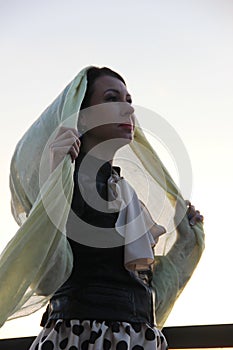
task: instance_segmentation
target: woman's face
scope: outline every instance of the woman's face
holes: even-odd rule
[[[96,139],[96,142],[102,142],[106,140],[117,139],[124,140],[124,143],[129,143],[133,138],[135,123],[134,109],[131,105],[132,101],[131,97],[124,83],[117,79],[108,75],[97,78],[93,85],[93,92],[90,99],[89,107],[86,109],[81,111],[80,118],[80,122],[86,131],[87,129],[86,137],[91,137]]]

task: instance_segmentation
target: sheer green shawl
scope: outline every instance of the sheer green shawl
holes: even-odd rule
[[[16,221],[20,226],[19,230],[5,248],[0,257],[0,325],[3,325],[5,321],[32,313],[45,305],[56,290],[61,286],[71,273],[73,259],[71,249],[66,238],[66,224],[73,192],[73,176],[74,166],[70,161],[70,155],[66,156],[63,162],[49,175],[48,159],[49,153],[49,141],[60,125],[76,127],[80,106],[86,91],[86,73],[88,67],[83,69],[27,131],[17,145],[11,162],[10,179],[10,185],[12,196],[12,212]],[[173,216],[175,223],[167,234],[174,237],[171,241],[164,237],[158,245],[155,258],[153,277],[153,286],[155,297],[155,313],[158,326],[162,327],[172,308],[174,303],[190,277],[198,262],[204,246],[204,237],[202,224],[198,224],[191,228],[186,215],[186,205],[175,184],[156,153],[149,143],[139,125],[135,131],[134,141],[124,151],[140,165],[150,181],[156,187],[155,194],[159,191],[165,194],[164,211],[164,227]],[[133,187],[143,193],[143,184],[134,176]],[[124,177],[131,183],[130,171],[125,164],[121,164],[125,171]],[[153,217],[153,202],[150,211]]]

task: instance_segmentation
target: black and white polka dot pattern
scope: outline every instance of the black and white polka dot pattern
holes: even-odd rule
[[[85,321],[73,320],[54,320],[56,321],[49,322],[35,340],[29,350],[167,350],[167,343],[162,333],[157,329],[145,324],[135,323],[130,324],[126,322],[104,322],[84,320]]]

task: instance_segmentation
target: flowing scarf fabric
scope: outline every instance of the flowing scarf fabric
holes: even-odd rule
[[[12,212],[20,227],[16,234],[3,251],[0,258],[0,325],[3,325],[5,321],[32,313],[46,304],[53,293],[61,286],[71,273],[73,259],[71,249],[66,238],[66,225],[71,203],[73,191],[73,176],[74,166],[70,161],[70,155],[66,156],[64,160],[50,176],[49,171],[49,142],[60,125],[76,127],[81,103],[85,94],[87,81],[86,76],[87,67],[81,71],[29,129],[17,145],[11,163],[10,184],[12,196]],[[159,241],[154,259],[153,286],[155,294],[155,312],[158,326],[162,327],[177,298],[192,274],[200,258],[204,245],[204,237],[202,223],[198,224],[191,228],[186,215],[186,205],[175,184],[138,125],[135,131],[135,139],[123,153],[138,162],[154,187],[151,192],[153,198],[150,213],[156,222],[157,215],[152,208],[161,206],[161,202],[157,200],[162,192],[163,208],[163,215],[160,215],[162,225],[167,228],[172,221],[172,229],[167,229],[168,233],[163,235]],[[143,193],[144,186],[143,182],[138,182],[135,174],[133,186],[137,193]],[[128,167],[123,165],[124,177],[128,181],[132,180]]]

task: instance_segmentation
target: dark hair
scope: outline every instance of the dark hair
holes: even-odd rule
[[[87,72],[87,87],[85,95],[81,105],[81,108],[79,109],[84,109],[88,107],[89,107],[89,105],[90,99],[93,93],[93,86],[96,79],[103,76],[110,76],[118,79],[124,83],[125,86],[126,84],[124,80],[119,74],[112,70],[106,67],[104,67],[100,68],[92,66],[94,67],[89,68]]]

